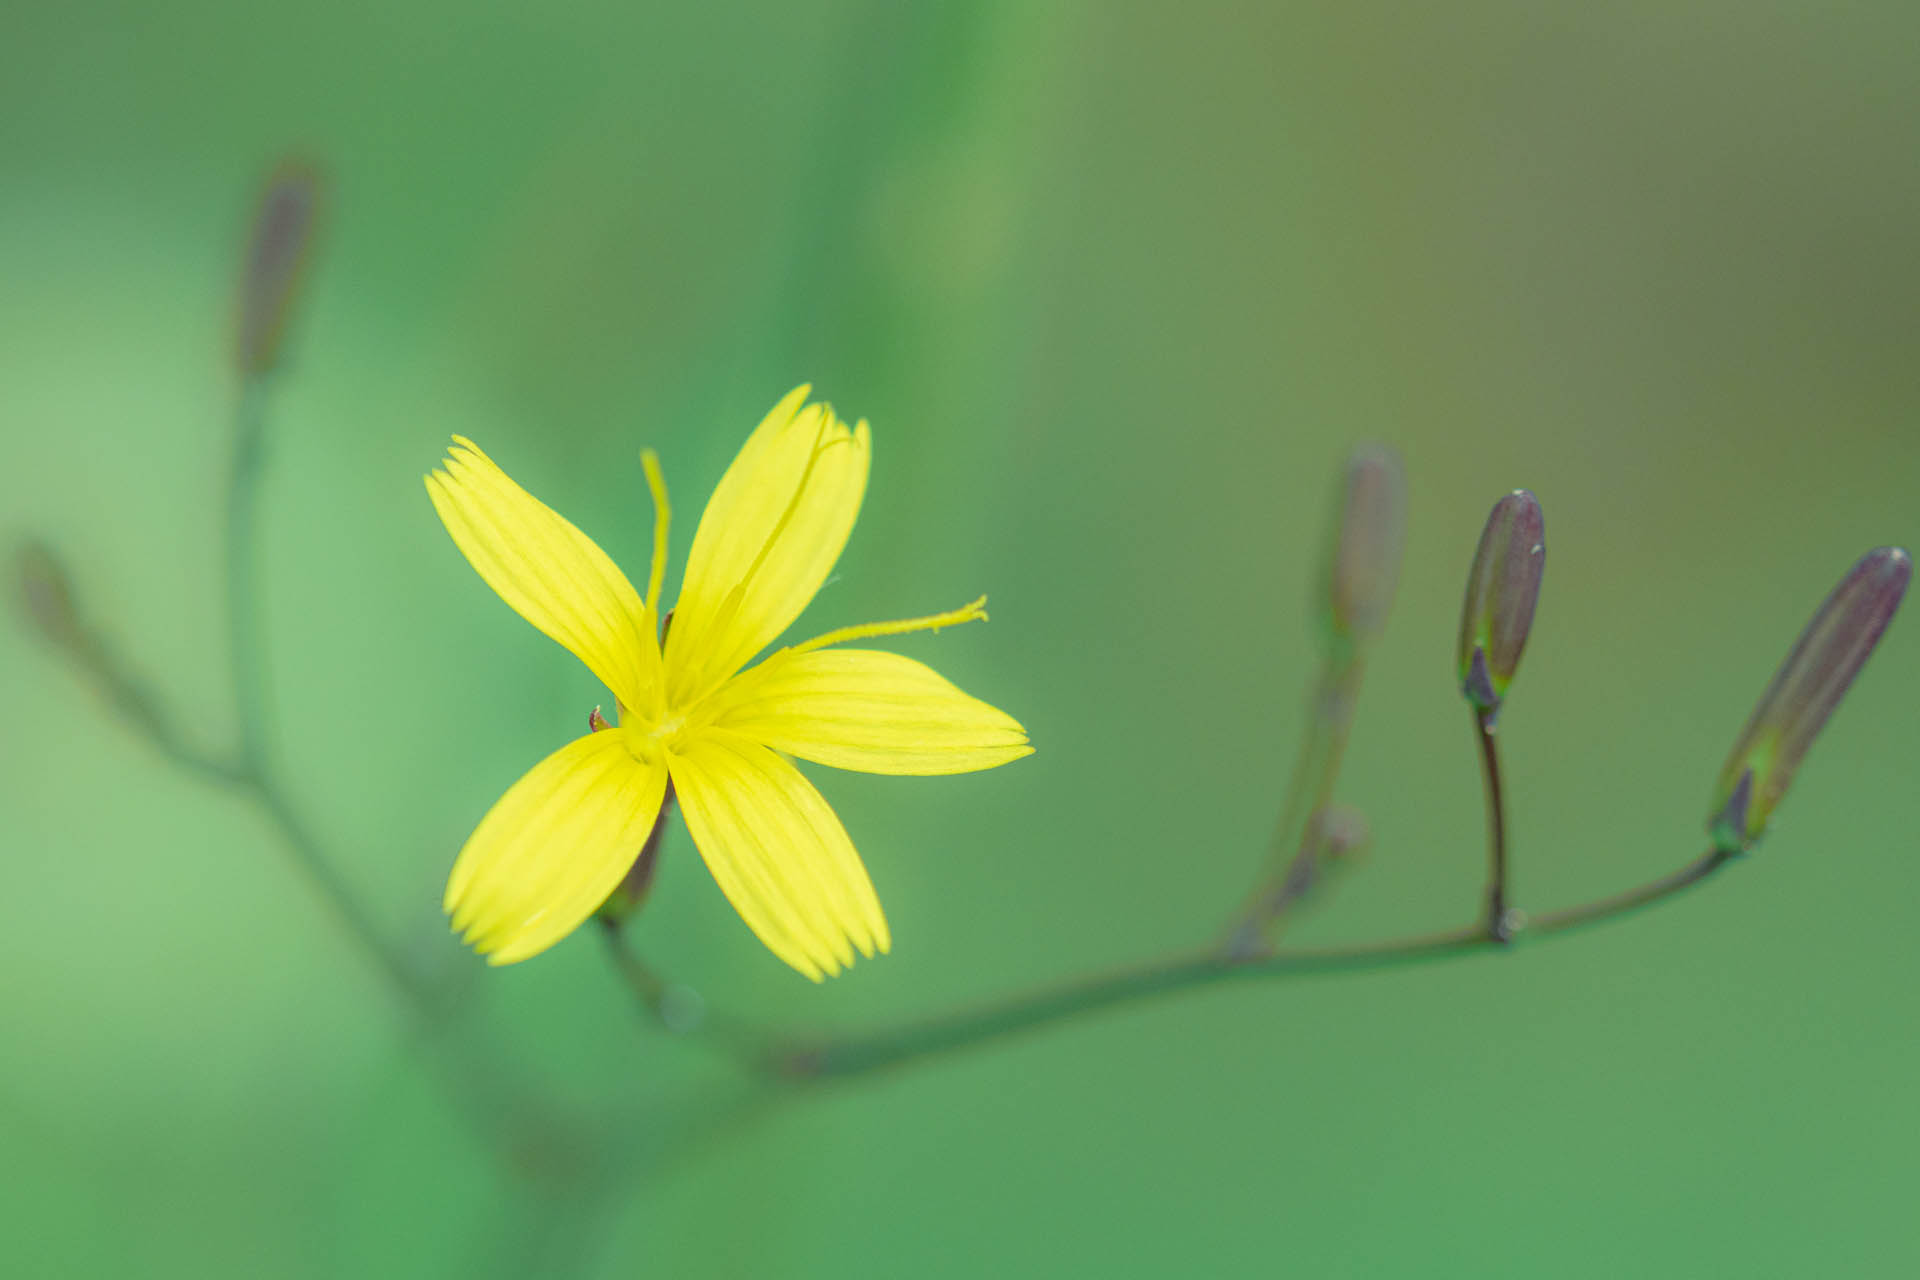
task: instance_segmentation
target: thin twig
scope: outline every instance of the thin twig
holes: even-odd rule
[[[792,1034],[729,1020],[726,1037],[714,1043],[749,1066],[795,1081],[841,1079],[930,1058],[947,1051],[978,1046],[1084,1015],[1202,986],[1241,980],[1275,980],[1338,972],[1362,972],[1444,960],[1507,945],[1478,922],[1451,931],[1334,948],[1280,952],[1241,961],[1214,951],[1181,954],[1109,974],[1099,975],[920,1020],[895,1029],[842,1037]],[[1724,853],[1712,851],[1679,871],[1633,890],[1533,919],[1515,940],[1551,937],[1628,914],[1703,881],[1730,861]],[[664,982],[637,962],[615,933],[609,935],[617,967],[642,1003],[655,999]],[[685,1033],[698,1040],[704,1031],[697,1025]]]
[[[260,618],[255,592],[257,547],[256,524],[258,481],[264,459],[268,376],[258,373],[247,375],[241,386],[234,413],[229,477],[226,492],[225,555],[229,655],[232,671],[238,759],[243,769],[264,778],[267,760],[266,725],[267,717],[263,649],[259,641]]]
[[[376,926],[363,903],[299,817],[279,783],[272,763],[267,725],[270,719],[257,587],[257,510],[266,436],[269,377],[255,373],[244,380],[235,408],[226,508],[225,547],[228,621],[237,743],[228,775],[274,824],[295,867],[331,909],[357,947],[369,955],[384,978],[405,1003],[432,1022],[441,1011],[433,994]]]
[[[777,1047],[765,1029],[746,1021],[710,1008],[694,989],[667,980],[650,967],[631,946],[622,922],[605,916],[599,918],[609,955],[618,976],[660,1029],[715,1049],[757,1070],[773,1070]]]
[[[1476,707],[1472,713],[1485,782],[1489,865],[1484,923],[1485,934],[1492,941],[1503,944],[1512,940],[1512,926],[1507,903],[1508,858],[1505,809],[1496,740],[1495,712]]]
[[[1331,803],[1351,731],[1364,665],[1359,652],[1349,645],[1329,651],[1315,682],[1312,710],[1279,819],[1270,844],[1269,869],[1255,887],[1227,935],[1221,950],[1229,957],[1242,960],[1269,953],[1278,928],[1285,915],[1309,893],[1318,877],[1322,847],[1319,819]]]
[[[189,773],[198,775],[210,783],[229,786],[240,784],[245,776],[241,767],[233,758],[191,744],[144,683],[137,679],[103,639],[89,631],[76,657],[98,684],[109,704],[127,719],[161,756]]]

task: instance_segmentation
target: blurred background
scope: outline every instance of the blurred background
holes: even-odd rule
[[[1464,923],[1481,892],[1481,792],[1451,663],[1460,589],[1488,505],[1516,484],[1540,495],[1551,549],[1537,629],[1503,721],[1521,906],[1565,906],[1651,878],[1698,854],[1711,783],[1754,698],[1816,604],[1862,550],[1916,539],[1920,11],[1907,4],[1368,5],[957,3],[240,5],[12,5],[0,59],[0,532],[55,546],[91,616],[200,745],[232,737],[219,538],[233,406],[231,307],[254,200],[281,155],[314,156],[330,179],[324,235],[274,395],[259,547],[277,751],[297,806],[412,964],[468,985],[453,1026],[424,1029],[300,878],[258,809],[169,765],[11,608],[0,625],[0,826],[10,918],[0,937],[0,1242],[16,1276],[1914,1275],[1919,1046],[1912,992],[1918,623],[1897,622],[1752,858],[1693,895],[1584,935],[1422,969],[1195,991],[834,1088],[778,1092],[641,1018],[587,932],[528,965],[487,972],[446,933],[437,899],[458,844],[501,791],[608,699],[581,665],[507,611],[455,552],[419,482],[459,431],[634,568],[651,540],[638,450],[660,450],[681,517],[674,573],[710,487],[761,412],[802,379],[875,428],[871,494],[839,572],[800,630],[946,608],[990,592],[994,621],[897,644],[1024,720],[1039,754],[986,775],[916,781],[815,772],[874,872],[896,951],[818,989],[781,966],[734,918],[675,821],[636,945],[715,1004],[802,1026],[868,1027],[1210,939],[1257,869],[1299,733],[1316,647],[1311,605],[1333,476],[1352,441],[1390,441],[1408,461],[1411,535],[1401,594],[1365,691],[1341,795],[1372,822],[1368,863],[1291,936],[1330,944]]]

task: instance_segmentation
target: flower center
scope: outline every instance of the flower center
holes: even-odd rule
[[[660,750],[673,748],[688,727],[688,717],[683,711],[673,710],[657,718],[634,713],[630,708],[620,729],[627,737],[630,749],[636,757],[645,760],[657,759]]]

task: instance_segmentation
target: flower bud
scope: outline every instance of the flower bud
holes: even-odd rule
[[[1773,678],[1740,735],[1720,776],[1707,825],[1716,847],[1728,855],[1744,851],[1758,839],[1811,744],[1876,645],[1899,604],[1911,578],[1912,562],[1904,549],[1883,546],[1862,556],[1820,607]]]
[[[1365,642],[1377,636],[1383,626],[1396,589],[1404,545],[1405,511],[1405,481],[1399,455],[1384,446],[1361,446],[1349,456],[1343,481],[1327,573],[1329,621],[1335,635],[1348,641]]]
[[[1516,489],[1496,503],[1482,532],[1466,587],[1457,657],[1458,675],[1465,695],[1473,705],[1488,713],[1498,709],[1512,680],[1530,632],[1544,569],[1544,529],[1541,509],[1532,492]]]
[[[28,618],[47,640],[59,647],[78,651],[86,646],[86,632],[73,599],[70,583],[65,567],[50,548],[36,539],[19,544],[15,554],[15,574],[22,606]]]
[[[1371,842],[1371,829],[1365,814],[1357,808],[1335,805],[1319,812],[1313,818],[1321,860],[1329,865],[1351,863],[1363,854]]]
[[[240,286],[235,334],[237,367],[243,376],[265,374],[277,364],[281,342],[314,241],[322,194],[320,175],[312,166],[289,160],[276,170],[263,191],[254,220],[252,238]]]

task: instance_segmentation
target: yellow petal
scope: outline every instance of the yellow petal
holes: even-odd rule
[[[749,927],[781,959],[816,981],[853,963],[853,949],[867,956],[890,949],[888,927],[864,867],[833,810],[794,766],[765,747],[726,731],[706,730],[684,742],[668,756],[673,783],[695,843],[721,889]]]
[[[512,963],[539,953],[571,932],[600,906],[630,868],[660,811],[667,778],[664,759],[644,760],[635,754],[636,739],[616,728],[586,735],[553,753],[517,782],[483,819],[462,850],[451,875],[443,903],[456,929],[494,964]]]
[[[519,487],[471,442],[457,436],[443,467],[426,477],[427,490],[447,530],[478,573],[516,612],[575,654],[627,705],[635,705],[658,680],[658,649],[647,613],[630,582],[597,545],[570,523]]]
[[[895,653],[866,650],[825,649],[808,652],[782,651],[725,685],[713,701],[723,707],[715,723],[780,751],[825,765],[871,773],[925,775],[959,773],[996,767],[1033,752],[1022,726],[997,708],[964,693],[926,665]]]
[[[863,421],[851,430],[822,404],[799,408],[807,390],[804,386],[785,398],[754,432],[721,481],[702,516],[690,553],[667,645],[671,703],[689,705],[740,668],[790,626],[825,581],[844,547],[864,496],[870,456],[869,431]]]

